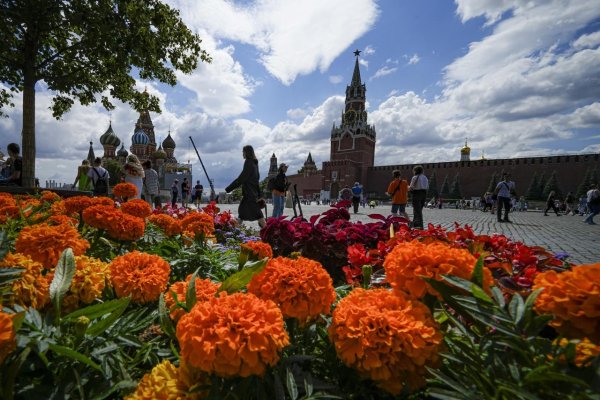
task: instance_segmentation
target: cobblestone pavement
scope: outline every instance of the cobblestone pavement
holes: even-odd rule
[[[505,235],[513,240],[522,242],[527,245],[539,245],[553,252],[566,252],[571,256],[569,260],[575,264],[600,263],[600,215],[595,218],[598,225],[590,225],[583,223],[583,216],[562,215],[558,217],[554,214],[545,217],[542,212],[516,212],[509,214],[513,224],[503,223],[497,223],[495,214],[477,210],[435,209],[424,209],[424,222],[439,225],[449,230],[453,230],[455,221],[472,227],[475,233],[490,235],[497,233]],[[351,221],[370,222],[369,214],[389,214],[390,206],[378,206],[374,208],[360,208],[358,214],[351,214]],[[304,217],[309,217],[327,210],[330,206],[318,205],[302,206]],[[233,214],[237,215],[237,204],[219,204],[221,210],[231,210]],[[285,216],[293,216],[293,210],[287,208],[283,211]],[[254,222],[245,222],[245,224],[258,229],[258,224]],[[412,219],[412,209],[408,207],[407,211]],[[272,212],[270,204],[267,211]]]

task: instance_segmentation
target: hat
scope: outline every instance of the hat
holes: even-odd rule
[[[178,179],[175,179],[174,182],[179,182]]]
[[[280,169],[285,167],[286,169],[288,166],[288,165],[284,163],[280,163],[279,167]]]
[[[359,185],[359,182],[355,182],[354,185],[357,186]]]

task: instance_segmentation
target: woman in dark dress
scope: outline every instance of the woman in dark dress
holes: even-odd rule
[[[243,147],[244,166],[241,174],[224,190],[228,193],[241,186],[242,188],[242,199],[240,203],[238,211],[240,220],[245,221],[258,221],[259,226],[263,228],[266,223],[261,208],[257,202],[260,197],[258,160],[257,160],[252,146],[248,145]]]

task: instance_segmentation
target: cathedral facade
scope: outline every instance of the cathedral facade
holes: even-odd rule
[[[479,197],[486,191],[494,177],[498,177],[504,172],[510,173],[520,195],[525,195],[528,188],[536,179],[555,179],[563,193],[576,192],[582,180],[592,172],[595,177],[600,171],[600,158],[598,153],[500,159],[485,159],[471,160],[471,149],[465,140],[465,146],[457,150],[457,160],[444,162],[423,163],[418,160],[409,160],[393,165],[375,166],[375,158],[376,130],[368,122],[368,114],[365,108],[366,100],[366,86],[361,80],[358,58],[360,53],[357,49],[353,74],[350,84],[346,88],[345,104],[340,117],[339,126],[334,122],[330,137],[330,156],[328,161],[323,161],[321,169],[317,169],[310,153],[298,174],[288,176],[288,180],[297,186],[298,194],[306,198],[325,198],[336,200],[342,188],[351,187],[358,181],[364,188],[364,192],[369,198],[387,199],[386,191],[394,170],[399,170],[403,178],[411,180],[413,166],[422,165],[426,174],[439,191],[446,182],[459,187],[460,197],[466,198]],[[276,172],[277,158],[273,153],[269,175]]]

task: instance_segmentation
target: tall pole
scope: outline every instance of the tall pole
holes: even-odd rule
[[[201,164],[203,170],[206,176],[208,182],[211,189],[210,200],[214,200],[215,194],[214,186],[212,181],[209,177],[208,175],[205,167],[199,153],[191,136],[189,136],[189,138]]]

